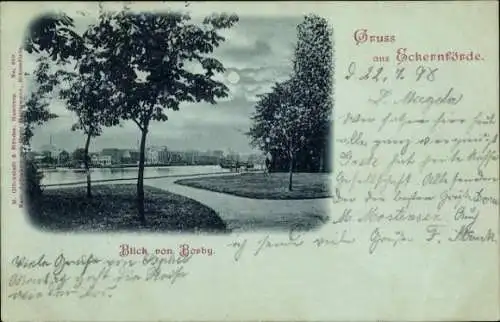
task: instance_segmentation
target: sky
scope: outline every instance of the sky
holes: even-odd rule
[[[296,40],[296,25],[301,21],[301,17],[287,18],[261,18],[240,16],[240,21],[231,29],[224,32],[226,40],[214,53],[226,68],[226,72],[216,77],[230,89],[229,97],[213,105],[206,103],[182,103],[179,111],[166,110],[169,120],[165,122],[154,122],[150,127],[147,141],[147,145],[167,146],[170,150],[217,150],[232,151],[244,154],[258,152],[250,147],[248,138],[244,133],[250,128],[250,119],[258,94],[268,92],[274,82],[287,79],[292,71],[291,59]],[[50,104],[50,110],[60,116],[37,128],[32,141],[33,150],[38,150],[48,143],[52,135],[52,144],[61,149],[72,151],[78,147],[83,147],[85,140],[83,133],[71,131],[71,125],[76,120],[74,115],[66,109],[61,101],[53,99]],[[99,151],[104,148],[114,148],[137,149],[140,136],[140,132],[136,124],[130,121],[118,127],[105,128],[102,135],[92,140],[90,150]],[[25,58],[25,67],[34,69],[36,56],[27,54]],[[76,28],[83,28],[89,21],[84,18],[79,20],[75,17]]]

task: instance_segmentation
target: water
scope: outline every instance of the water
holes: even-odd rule
[[[210,165],[208,166],[173,166],[151,167],[146,167],[144,171],[144,177],[172,176],[183,175],[208,174],[224,172],[230,172],[230,169],[223,169],[219,166]],[[44,185],[81,182],[86,181],[86,172],[78,172],[73,169],[62,168],[58,168],[54,170],[43,170],[44,176],[41,183]],[[138,167],[132,167],[130,168],[95,168],[91,169],[91,175],[92,181],[120,179],[136,179],[138,174]]]

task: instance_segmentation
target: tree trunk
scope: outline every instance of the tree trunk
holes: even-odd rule
[[[91,176],[89,162],[90,157],[89,156],[89,146],[91,137],[90,132],[88,135],[87,133],[87,138],[84,151],[84,163],[87,179],[87,197],[90,198],[92,197],[91,190]]]
[[[146,222],[144,210],[144,176],[145,154],[145,148],[147,132],[147,128],[142,130],[141,137],[140,147],[139,168],[137,186],[137,197],[138,215],[141,222],[144,223]]]
[[[288,190],[291,191],[293,190],[292,184],[293,168],[293,160],[294,162],[293,154],[290,155],[289,166],[289,183]]]

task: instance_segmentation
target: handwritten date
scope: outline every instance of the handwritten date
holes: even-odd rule
[[[345,79],[348,80],[370,81],[383,83],[391,79],[398,80],[396,81],[404,80],[410,77],[417,82],[422,81],[434,82],[436,79],[436,74],[439,68],[420,65],[414,71],[410,72],[404,67],[397,68],[395,71],[388,71],[383,67],[370,66],[366,69],[360,71],[356,62],[351,62],[348,67]]]

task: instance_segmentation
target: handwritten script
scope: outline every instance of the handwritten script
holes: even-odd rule
[[[43,254],[36,258],[30,258],[23,256],[16,256],[11,260],[9,269],[10,273],[7,278],[8,292],[8,298],[15,300],[31,300],[49,297],[54,298],[68,297],[83,298],[112,297],[115,291],[125,284],[140,283],[161,283],[168,286],[180,282],[188,275],[185,267],[191,260],[193,256],[179,257],[172,255],[164,257],[149,255],[140,258],[128,259],[104,259],[92,254],[84,255],[74,258],[62,253],[52,259]]]
[[[349,229],[359,242],[365,242],[369,254],[414,243],[436,245],[474,243],[497,243],[498,237],[493,224],[498,212],[498,163],[499,159],[498,142],[498,116],[491,106],[472,105],[476,98],[467,95],[467,88],[462,88],[446,75],[439,62],[431,64],[420,63],[373,66],[352,61],[344,71],[344,80],[366,85],[367,90],[358,101],[362,107],[337,116],[336,165],[332,201],[336,210],[331,222],[338,230]]]
[[[336,106],[335,121],[334,173],[333,177],[330,219],[323,231],[317,233],[301,234],[291,231],[288,237],[269,236],[259,239],[238,239],[227,245],[235,250],[234,259],[239,261],[243,254],[261,255],[280,249],[297,249],[311,246],[336,248],[361,246],[370,255],[410,246],[423,247],[460,247],[466,244],[485,245],[496,244],[498,240],[495,223],[498,215],[499,128],[497,107],[487,103],[455,75],[461,69],[470,71],[470,64],[480,66],[486,58],[480,55],[459,55],[454,59],[454,53],[412,54],[411,59],[401,59],[402,55],[410,52],[399,49],[397,58],[381,56],[367,57],[366,61],[351,61],[337,69],[339,85],[343,92],[357,93],[349,97],[351,106]],[[365,42],[393,43],[398,41],[394,36],[368,37],[365,29],[353,33],[357,46]],[[446,64],[455,64],[454,69],[446,68]]]

